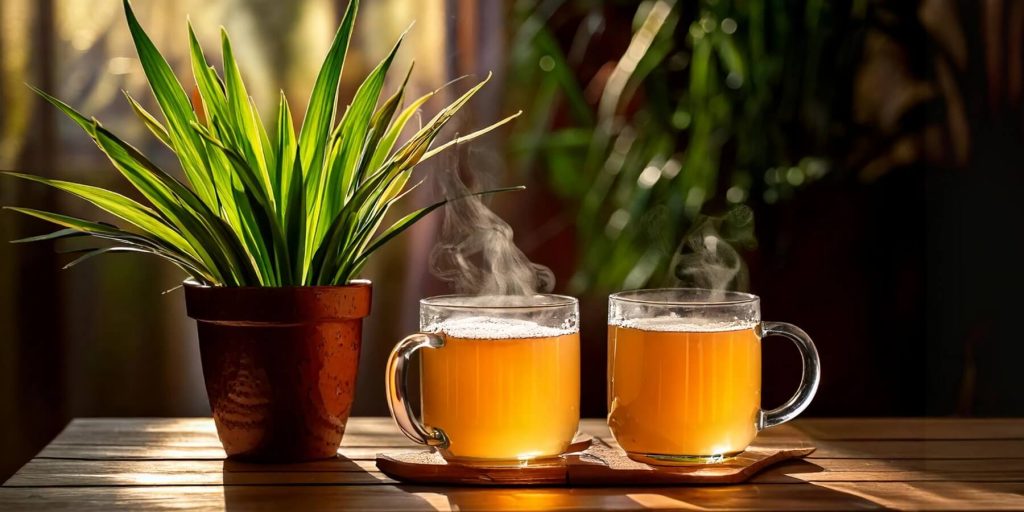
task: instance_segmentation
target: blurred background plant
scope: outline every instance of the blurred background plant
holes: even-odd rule
[[[551,247],[569,247],[559,276],[572,276],[567,292],[584,296],[584,325],[602,324],[605,292],[678,282],[671,261],[694,247],[687,237],[710,219],[741,218],[753,212],[752,237],[741,236],[736,248],[750,267],[745,283],[764,299],[765,317],[797,319],[811,333],[824,333],[823,365],[830,370],[811,414],[849,414],[852,408],[872,414],[1004,414],[1024,412],[1024,396],[1005,392],[1024,347],[1007,341],[1017,327],[1013,293],[1024,285],[1018,262],[1024,257],[1024,242],[1006,232],[1007,221],[1024,218],[1019,192],[1024,184],[1024,51],[1024,3],[1002,0],[980,3],[949,0],[842,0],[838,1],[652,0],[643,1],[515,0],[511,11],[509,99],[526,111],[509,146],[516,170],[558,197],[523,237],[533,256],[556,267]],[[784,370],[799,362],[783,351],[765,351],[765,404],[785,399]],[[584,335],[583,389],[598,385],[605,376],[601,339]],[[603,398],[584,395],[583,411],[602,408]]]
[[[842,162],[831,159],[850,131],[850,92],[865,31],[867,1],[839,1],[650,0],[642,2],[567,0],[519,0],[515,6],[518,29],[512,39],[510,89],[525,107],[527,119],[520,123],[512,148],[520,171],[545,173],[553,190],[576,206],[575,228],[582,254],[570,288],[574,293],[636,288],[663,281],[674,248],[701,212],[724,211],[735,205],[771,204],[788,199],[803,185],[822,178]]]

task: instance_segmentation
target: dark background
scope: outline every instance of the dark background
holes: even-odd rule
[[[522,108],[525,116],[463,157],[461,164],[500,184],[528,184],[529,191],[497,199],[493,207],[515,228],[517,241],[532,260],[550,266],[559,280],[555,291],[580,296],[583,315],[583,414],[604,415],[604,318],[608,292],[673,281],[671,260],[680,242],[704,219],[748,207],[755,220],[735,245],[748,266],[749,283],[731,283],[763,297],[763,318],[797,323],[815,338],[824,367],[821,388],[807,416],[1011,416],[1024,414],[1020,334],[1024,205],[1024,4],[1010,1],[666,2],[508,0],[504,2],[384,0],[364,3],[341,93],[347,95],[412,19],[418,20],[401,58],[418,62],[413,89],[428,91],[452,77],[495,70],[496,76],[465,121],[477,125]],[[99,258],[65,273],[52,244],[0,245],[0,478],[10,474],[75,416],[179,416],[208,414],[193,323],[185,317],[181,291],[162,294],[182,278],[163,263],[128,255]],[[116,0],[5,0],[0,6],[0,167],[126,190],[100,153],[55,111],[34,98],[23,83],[35,84],[99,119],[168,166],[173,162],[137,123],[119,94],[122,87],[152,106]],[[140,18],[178,72],[188,77],[184,19],[188,14],[205,44],[214,44],[218,24],[230,30],[252,93],[262,107],[283,86],[294,99],[305,98],[344,4],[343,0],[176,2],[136,2]],[[355,415],[384,415],[383,362],[394,341],[416,329],[418,298],[447,291],[426,269],[439,224],[433,217],[381,252],[365,274],[375,282],[373,314],[367,322]],[[765,352],[764,404],[782,403],[797,385],[799,358],[788,344],[769,339]],[[41,187],[0,178],[0,203],[102,218],[81,203]],[[0,216],[0,240],[47,232],[44,224],[4,211]],[[425,188],[412,202],[424,203],[437,192]],[[621,76],[625,85],[618,97],[610,93]],[[647,28],[655,29],[646,48],[641,44]]]

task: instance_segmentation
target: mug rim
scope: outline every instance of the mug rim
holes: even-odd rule
[[[650,288],[627,290],[608,295],[610,300],[639,304],[644,304],[664,306],[687,306],[691,307],[710,306],[736,306],[755,303],[759,302],[759,296],[750,293],[726,290],[716,290],[704,288],[684,287],[671,287],[667,288]],[[644,296],[659,293],[674,293],[718,293],[731,298],[722,300],[681,300],[644,298]]]
[[[575,297],[557,294],[545,294],[539,293],[527,296],[513,295],[485,295],[463,294],[445,294],[422,298],[419,302],[421,306],[441,307],[451,309],[479,310],[483,309],[490,310],[514,310],[578,306],[579,300]],[[461,301],[482,297],[499,297],[542,298],[549,301],[532,304],[500,304],[492,305],[472,304]]]

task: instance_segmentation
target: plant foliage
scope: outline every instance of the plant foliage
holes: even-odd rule
[[[531,108],[512,143],[522,169],[541,168],[551,187],[570,204],[581,254],[569,290],[581,294],[664,285],[660,276],[676,277],[669,267],[677,249],[704,214],[725,212],[742,205],[757,208],[782,201],[843,165],[839,156],[858,130],[850,114],[849,89],[855,82],[869,2],[862,0],[836,1],[652,0],[638,3],[620,0],[606,2],[517,0],[514,10],[521,22],[510,46],[511,91],[545,108]],[[630,30],[630,38],[616,38]]]
[[[245,87],[227,34],[222,30],[223,73],[218,73],[208,62],[190,24],[189,29],[191,64],[198,96],[194,103],[137,20],[128,1],[124,1],[125,16],[142,66],[163,116],[163,123],[126,93],[127,100],[146,127],[178,156],[187,184],[176,179],[100,124],[43,91],[35,91],[66,114],[86,132],[148,204],[97,187],[16,173],[9,175],[46,184],[79,197],[132,225],[130,229],[27,208],[9,208],[63,226],[60,231],[15,241],[27,242],[87,235],[114,242],[111,246],[93,247],[67,266],[107,252],[144,252],[169,260],[201,284],[234,286],[342,285],[357,276],[369,257],[379,247],[446,202],[441,201],[411,212],[386,228],[381,228],[387,211],[414,187],[406,186],[416,165],[456,142],[470,140],[511,120],[516,115],[437,147],[431,147],[445,124],[485,85],[487,78],[465,92],[400,144],[400,137],[417,110],[438,91],[431,92],[406,104],[405,90],[412,68],[397,91],[382,99],[385,79],[401,43],[401,38],[362,83],[338,120],[338,86],[357,13],[358,0],[351,0],[314,85],[301,128],[295,129],[287,99],[282,91],[272,129],[265,127]]]

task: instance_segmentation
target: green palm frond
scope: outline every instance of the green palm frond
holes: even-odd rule
[[[86,248],[68,267],[97,255],[116,252],[140,252],[155,255],[175,264],[199,283],[228,286],[287,286],[344,284],[356,277],[369,257],[378,248],[448,201],[444,200],[409,213],[388,227],[381,226],[387,211],[413,187],[405,187],[415,166],[451,145],[476,138],[510,121],[516,114],[461,138],[434,146],[434,142],[446,124],[490,78],[484,80],[444,108],[401,145],[400,137],[415,112],[438,91],[431,92],[403,105],[411,66],[398,90],[383,98],[384,83],[403,39],[362,82],[340,119],[336,119],[339,83],[358,9],[358,0],[350,1],[315,83],[301,127],[296,132],[288,100],[282,91],[273,126],[265,126],[244,84],[228,35],[221,30],[224,71],[220,75],[208,62],[192,28],[188,26],[191,66],[199,99],[194,103],[136,18],[128,1],[124,1],[125,16],[140,60],[163,119],[148,111],[125,91],[126,100],[149,131],[177,155],[186,180],[179,181],[97,122],[43,91],[35,91],[67,115],[89,135],[131,185],[145,198],[145,204],[102,188],[17,173],[5,174],[55,187],[87,201],[129,224],[130,229],[27,208],[7,208],[63,227],[58,231],[15,241],[23,243],[87,235],[114,243],[110,246]],[[522,188],[514,187],[482,192],[489,193]]]

